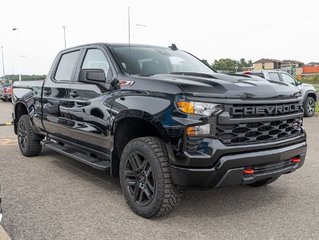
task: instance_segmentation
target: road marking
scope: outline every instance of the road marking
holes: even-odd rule
[[[5,146],[12,145],[16,145],[18,141],[16,141],[18,140],[14,137],[10,138],[0,138],[0,146],[2,146],[7,145]]]
[[[4,123],[0,123],[0,126],[9,126],[13,125],[13,122],[8,122]]]
[[[1,225],[0,226],[0,239],[3,240],[10,240],[11,239]]]

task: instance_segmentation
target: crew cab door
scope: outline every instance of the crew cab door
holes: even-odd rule
[[[75,68],[79,59],[80,55],[80,50],[72,50],[58,55],[48,76],[44,82],[42,92],[42,106],[43,116],[42,120],[44,128],[48,133],[58,137],[66,139],[68,136],[69,115],[68,110],[69,105],[68,102],[70,95],[70,84],[71,80],[74,76],[75,72]]]
[[[115,75],[110,63],[107,53],[104,49],[97,46],[96,48],[88,48],[84,50],[77,68],[77,74],[70,86],[69,110],[70,124],[69,134],[73,141],[81,145],[101,151],[109,155],[112,146],[110,138],[110,110],[111,108],[110,103],[111,91],[106,83],[113,79]],[[103,70],[105,75],[106,81],[101,83],[81,82],[81,70],[86,70],[90,69]]]

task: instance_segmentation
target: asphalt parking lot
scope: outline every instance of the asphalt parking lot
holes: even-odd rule
[[[204,191],[193,190],[184,192],[184,197],[173,213],[167,217],[154,220],[146,220],[136,215],[130,210],[121,194],[119,183],[117,179],[112,179],[108,173],[98,171],[47,149],[43,150],[40,156],[32,158],[23,157],[19,151],[12,126],[0,126],[0,183],[2,187],[3,205],[3,220],[2,225],[12,239],[22,240],[35,239],[151,239],[319,239],[319,161],[318,157],[319,143],[319,115],[314,117],[304,119],[304,124],[308,134],[308,152],[305,165],[299,171],[283,176],[276,182],[266,187],[254,188],[242,186]],[[0,123],[10,121],[11,104],[0,102]]]

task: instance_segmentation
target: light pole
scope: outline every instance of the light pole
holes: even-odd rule
[[[5,70],[4,59],[3,46],[1,46],[2,61],[2,67],[4,80],[6,80],[5,75]]]
[[[131,39],[131,22],[130,11],[130,7],[128,7],[128,43],[130,47]]]
[[[66,50],[66,26],[64,25],[61,27],[63,28],[64,38],[64,46]]]
[[[12,31],[17,31],[18,37],[18,54],[19,70],[19,81],[23,80],[22,79],[21,74],[21,65],[20,50],[20,32],[19,28],[13,28]]]

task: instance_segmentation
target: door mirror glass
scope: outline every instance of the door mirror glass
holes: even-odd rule
[[[80,74],[79,80],[82,82],[93,83],[105,83],[106,81],[105,73],[103,69],[81,69]]]
[[[302,84],[303,83],[299,80],[296,80],[296,84],[297,86]]]

